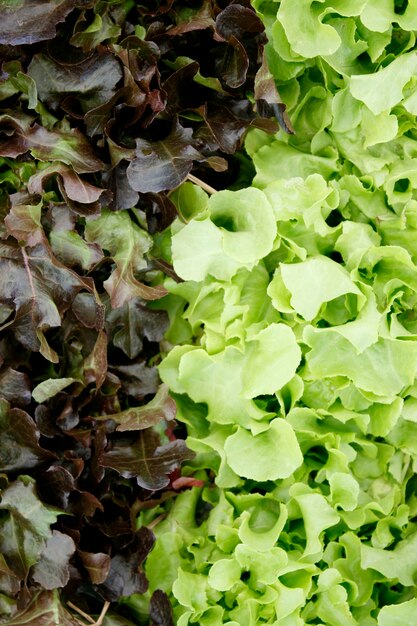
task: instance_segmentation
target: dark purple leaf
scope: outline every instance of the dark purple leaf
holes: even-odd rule
[[[28,191],[32,194],[42,195],[46,182],[52,177],[57,176],[61,182],[67,198],[81,204],[91,204],[97,202],[105,190],[89,183],[81,178],[72,168],[60,163],[55,163],[50,166],[41,170],[29,179],[28,184]]]
[[[142,0],[139,6],[140,13],[148,16],[155,17],[161,14],[167,13],[171,8],[175,0],[157,0],[150,6],[147,2],[142,4]]]
[[[79,101],[84,112],[105,104],[115,93],[117,83],[122,79],[122,70],[119,62],[114,55],[93,53],[77,64],[60,63],[43,53],[34,55],[27,71],[28,75],[35,81],[39,99],[49,106],[52,110],[56,110],[66,95],[73,95]]]
[[[102,454],[100,464],[104,467],[111,467],[126,478],[136,478],[139,485],[148,490],[157,490],[166,487],[169,483],[169,474],[179,467],[183,461],[193,458],[194,454],[186,448],[184,441],[178,440],[170,442],[161,446],[158,434],[149,429],[141,432],[133,443],[118,442],[114,444],[110,451]]]
[[[31,387],[29,377],[25,374],[10,367],[0,370],[0,396],[2,396],[9,402],[21,407],[27,406],[31,401]]]
[[[106,599],[110,601],[116,601],[123,597],[138,593],[143,594],[147,589],[147,582],[143,573],[137,571],[138,566],[137,559],[133,556],[129,559],[125,558],[121,555],[117,555],[111,559],[109,572],[107,577],[104,582],[100,587],[101,592]]]
[[[88,282],[80,278],[73,272],[57,262],[51,255],[48,249],[40,244],[29,250],[4,243],[0,250],[0,302],[13,305],[15,310],[15,317],[12,323],[12,329],[16,337],[24,346],[30,350],[41,352],[47,359],[56,362],[58,358],[56,354],[48,344],[44,332],[50,328],[60,326],[61,322],[61,315],[67,310],[76,294],[83,289],[87,288]]]
[[[282,105],[263,65],[258,72],[266,37],[249,0],[200,0],[196,3],[167,0],[134,3],[85,0],[17,0],[0,9],[4,46],[0,45],[0,150],[3,186],[0,202],[0,393],[11,405],[1,418],[0,461],[9,478],[3,477],[0,528],[0,594],[6,594],[12,613],[2,620],[16,625],[73,626],[73,619],[60,603],[57,593],[37,594],[39,588],[58,587],[90,616],[99,614],[98,595],[112,600],[148,588],[141,566],[153,544],[153,535],[146,527],[136,533],[137,515],[144,508],[157,507],[183,489],[202,486],[200,480],[180,474],[181,462],[192,457],[182,441],[174,440],[174,402],[159,387],[157,372],[168,316],[144,301],[165,295],[160,273],[179,279],[162,254],[164,244],[153,247],[150,235],[168,228],[177,213],[168,193],[192,172],[215,188],[249,182],[254,172],[235,167],[238,159],[228,158],[226,175],[224,156],[239,149],[249,126],[275,132]],[[157,591],[150,602],[150,621],[156,626],[173,626],[167,597]],[[124,625],[116,604],[105,621]],[[139,25],[147,31],[145,41],[134,35]],[[256,107],[249,102],[246,94],[255,92]],[[16,472],[32,477],[15,480]],[[22,410],[34,407],[33,418]]]
[[[222,151],[228,154],[234,154],[239,147],[241,143],[248,126],[248,120],[237,117],[227,106],[211,105],[207,104],[202,111],[205,121]]]
[[[111,559],[109,555],[104,553],[94,553],[78,550],[77,552],[81,559],[84,567],[87,571],[92,583],[97,584],[102,584],[106,579],[110,571]]]
[[[43,473],[40,483],[40,492],[42,497],[55,506],[64,510],[68,509],[69,498],[70,494],[76,489],[75,480],[71,473],[63,467],[58,465],[52,465],[47,471]]]
[[[4,557],[9,568],[20,578],[22,582],[26,582],[30,568],[37,563],[48,539],[52,536],[51,525],[56,522],[59,512],[43,505],[39,499],[36,491],[34,479],[27,476],[21,476],[3,491],[0,506],[2,513],[0,520],[0,552]]]
[[[134,543],[126,550],[122,553],[113,557],[111,560],[109,573],[106,579],[99,589],[107,600],[114,601],[126,596],[136,593],[144,593],[147,589],[147,581],[141,569],[142,564],[153,547],[155,540],[153,533],[149,529],[142,527],[136,535]]]
[[[39,446],[39,438],[40,434],[33,419],[23,410],[15,408],[11,408],[8,402],[0,397],[0,466],[3,471],[12,471],[28,469],[36,467],[42,463],[53,460],[55,455]]]
[[[118,308],[108,311],[106,318],[106,324],[108,329],[108,333],[112,335],[114,345],[122,350],[131,359],[135,359],[139,354],[142,348],[143,344],[142,340],[144,336],[150,341],[158,342],[162,340],[164,334],[168,326],[168,320],[165,312],[159,311],[152,311],[145,306],[140,300],[135,299]]]
[[[148,403],[139,407],[132,407],[118,413],[108,415],[100,417],[96,417],[97,420],[102,419],[106,420],[110,419],[114,421],[118,424],[117,431],[123,432],[128,431],[141,431],[159,423],[163,420],[170,421],[175,419],[176,411],[176,406],[174,400],[169,396],[167,386],[161,385],[155,397]]]
[[[265,53],[264,51],[263,56],[262,64],[255,77],[254,93],[258,111],[261,116],[266,118],[275,116],[284,130],[290,134],[295,134],[284,105],[279,96],[274,79],[269,70]]]
[[[108,187],[112,189],[113,197],[110,206],[111,209],[116,210],[129,209],[137,205],[139,198],[138,192],[134,191],[130,185],[126,175],[127,163],[119,163],[118,165],[103,176],[103,181]]]
[[[3,555],[0,555],[0,591],[5,594],[11,596],[16,596],[20,590],[20,581],[18,576],[8,567],[5,559]]]
[[[191,145],[192,137],[192,129],[183,127],[177,122],[169,135],[163,140],[156,142],[150,142],[143,139],[136,139],[136,155],[127,168],[127,176],[132,189],[143,193],[158,192],[174,188],[182,183],[192,168],[194,160],[200,160],[203,156]]]
[[[215,64],[216,70],[219,76],[229,88],[235,89],[241,86],[245,83],[247,76],[247,72],[249,68],[249,59],[244,46],[234,35],[229,37],[227,44],[222,44],[216,52],[215,57]]]
[[[176,114],[184,110],[197,108],[201,103],[202,94],[199,95],[200,89],[193,79],[199,70],[199,64],[196,62],[191,62],[179,69],[169,76],[167,80],[163,83],[163,88],[167,95],[167,103],[166,111],[172,115]]]
[[[144,41],[136,37],[132,36],[125,39],[123,42],[125,48],[119,55],[124,64],[129,70],[132,77],[141,87],[145,91],[149,91],[151,80],[159,75],[157,64],[161,56],[160,51],[157,45],[150,41]]]
[[[12,206],[10,211],[4,221],[7,231],[17,240],[31,246],[47,242],[41,224],[41,202],[36,202],[34,198],[19,192],[18,194],[13,194],[10,198]]]
[[[105,127],[111,116],[114,108],[119,101],[129,100],[129,97],[131,93],[131,87],[126,86],[121,88],[109,99],[101,105],[90,109],[84,116],[84,121],[86,128],[86,132],[89,137],[93,137],[97,135],[101,135],[104,133]]]
[[[97,390],[101,388],[105,380],[107,372],[107,336],[104,331],[100,331],[97,336],[97,340],[91,353],[84,362],[84,373],[87,384],[93,382],[94,382]]]
[[[95,156],[91,147],[86,138],[76,128],[69,131],[49,131],[39,125],[35,124],[30,131],[26,135],[27,147],[30,151],[32,155],[42,161],[47,161],[56,160],[72,166],[77,173],[95,172],[103,168],[104,164]]]
[[[9,2],[0,7],[0,21],[1,25],[0,38],[0,43],[14,46],[31,44],[43,40],[51,39],[55,36],[57,25],[64,20],[67,15],[80,3],[76,0],[50,0],[40,2],[37,0],[18,0],[11,3]]]
[[[175,206],[168,196],[163,193],[151,193],[144,195],[144,201],[147,218],[148,230],[152,235],[156,232],[165,230],[173,221],[177,215]]]
[[[140,566],[142,565],[152,549],[155,543],[155,536],[152,531],[147,526],[142,526],[137,532],[137,542],[136,555]]]
[[[105,315],[104,310],[104,306],[99,304],[94,296],[90,293],[83,292],[76,295],[72,303],[72,310],[79,321],[82,325],[88,328],[99,330],[103,328]]]
[[[171,605],[167,595],[162,591],[158,589],[153,593],[150,602],[149,613],[152,621],[150,626],[174,626],[174,624]]]
[[[14,112],[7,109],[0,117],[0,156],[5,156],[14,158],[23,154],[28,150],[28,144],[26,136],[29,132],[34,121],[34,117],[21,112]]]
[[[39,559],[32,569],[32,578],[46,590],[50,590],[63,587],[68,583],[70,575],[69,568],[69,560],[75,551],[75,546],[74,542],[69,536],[58,531],[54,530],[51,537],[47,541],[45,546],[40,555]]]
[[[177,25],[167,30],[167,34],[171,37],[185,34],[197,30],[203,30],[209,28],[214,29],[215,23],[212,2],[209,0],[204,0],[200,8],[190,15],[187,15],[187,18],[177,23]]]
[[[124,392],[137,400],[142,400],[146,395],[156,394],[158,388],[159,380],[158,374],[156,366],[148,367],[144,361],[140,363],[133,363],[129,365],[120,365],[114,368],[120,375]]]
[[[79,626],[79,622],[67,611],[61,603],[57,591],[42,591],[37,593],[31,598],[30,602],[23,611],[15,615],[7,622],[8,626]]]
[[[77,128],[63,131],[57,130],[51,131],[36,123],[30,126],[32,119],[27,116],[16,114],[11,115],[7,114],[0,116],[0,137],[0,156],[16,157],[30,151],[32,156],[42,161],[48,161],[55,160],[72,166],[77,173],[95,172],[103,168],[104,163],[94,155],[91,145]]]
[[[262,22],[258,17],[253,9],[237,4],[229,4],[224,10],[220,12],[216,19],[216,31],[225,41],[229,41],[231,37],[241,40],[246,33],[260,33],[264,31],[264,26]]]

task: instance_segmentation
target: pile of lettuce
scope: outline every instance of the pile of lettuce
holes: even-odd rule
[[[393,0],[253,1],[266,26],[270,42],[266,50],[270,68],[294,126],[294,136],[280,131],[273,137],[252,129],[245,143],[257,171],[251,187],[209,194],[187,181],[171,196],[180,215],[158,242],[182,282],[166,279],[168,294],[156,306],[167,309],[171,325],[165,337],[172,347],[158,370],[178,405],[178,419],[187,426],[187,444],[197,455],[183,470],[205,481],[205,487],[182,493],[175,502],[139,516],[142,524],[154,520],[157,543],[145,566],[151,590],[158,586],[170,594],[177,626],[260,625],[392,626],[416,623],[417,529],[417,383],[417,158],[416,3]],[[128,601],[140,617],[144,600],[134,596]]]
[[[112,0],[7,0],[0,3],[0,570],[0,623],[17,626],[77,626],[95,621],[106,626],[129,626],[131,613],[118,605],[119,599],[148,589],[142,566],[155,541],[151,526],[137,527],[136,518],[141,509],[151,509],[197,482],[181,474],[180,463],[193,457],[175,423],[176,406],[158,377],[157,368],[168,322],[167,312],[147,306],[167,292],[162,284],[165,275],[177,276],[163,258],[158,236],[174,219],[177,209],[168,195],[191,174],[221,186],[238,183],[250,160],[234,156],[249,126],[276,132],[275,112],[285,123],[284,109],[264,61],[265,28],[248,1]],[[147,624],[173,626],[170,603],[157,582],[147,608]]]

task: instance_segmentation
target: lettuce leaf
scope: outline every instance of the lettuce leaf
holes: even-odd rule
[[[180,187],[174,199],[185,218],[171,225],[172,261],[182,283],[165,282],[172,298],[170,342],[179,344],[164,358],[159,371],[177,401],[178,417],[188,428],[188,444],[197,454],[184,471],[198,471],[207,483],[166,506],[166,518],[156,527],[157,547],[146,563],[151,585],[156,585],[158,567],[165,567],[177,624],[273,625],[380,626],[414,623],[416,514],[415,475],[417,464],[417,355],[416,158],[415,2],[304,0],[252,0],[270,38],[265,50],[270,67],[296,133],[271,136],[256,128],[247,135],[246,148],[257,170],[251,187],[234,192],[218,192],[202,202],[189,186]],[[186,196],[196,198],[195,209],[183,204]]]

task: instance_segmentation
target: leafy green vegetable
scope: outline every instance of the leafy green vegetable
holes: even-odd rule
[[[269,72],[263,53],[266,40],[263,24],[247,2],[199,1],[192,6],[179,0],[140,4],[125,0],[28,0],[7,0],[1,3],[0,144],[0,437],[0,623],[72,626],[79,622],[64,604],[71,599],[87,616],[99,613],[105,601],[114,605],[99,621],[108,624],[132,623],[116,614],[121,598],[147,590],[142,565],[155,540],[149,528],[136,529],[135,511],[153,506],[202,481],[181,473],[181,464],[195,456],[178,437],[175,404],[157,375],[168,318],[163,305],[148,302],[170,297],[162,284],[165,274],[179,279],[166,257],[167,238],[162,233],[178,213],[169,196],[193,171],[202,186],[209,189],[212,175],[221,186],[250,179],[253,171],[233,157],[251,125],[276,132],[275,109],[264,106],[254,92],[258,71]],[[171,607],[166,595],[156,588],[144,613],[155,626],[173,626]],[[245,246],[253,240],[253,230],[244,219],[241,228]],[[247,265],[258,261],[257,249],[263,241],[254,241]],[[274,82],[268,82],[268,102],[279,100]],[[224,253],[237,256],[240,244],[228,241]],[[192,192],[204,205],[205,191]],[[274,235],[268,234],[266,246],[271,249]]]
[[[170,351],[160,365],[160,375],[170,389],[196,456],[183,470],[190,475],[197,469],[209,484],[183,494],[165,506],[166,518],[155,527],[158,542],[145,567],[153,590],[163,568],[162,588],[170,593],[178,625],[277,625],[380,626],[415,623],[415,522],[417,369],[416,163],[415,3],[323,0],[301,2],[253,0],[270,39],[265,51],[269,67],[290,117],[295,134],[279,132],[273,137],[258,129],[250,130],[245,144],[257,170],[252,187],[205,197],[187,183],[172,195],[181,216],[166,233],[172,244],[167,253],[182,283],[166,279]],[[156,517],[142,513],[139,522]],[[267,89],[258,76],[258,89]]]

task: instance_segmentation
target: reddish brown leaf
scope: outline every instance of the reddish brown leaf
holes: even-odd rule
[[[104,331],[100,331],[97,336],[97,340],[91,353],[84,362],[84,372],[87,383],[95,382],[96,388],[98,391],[103,384],[107,373],[107,336]]]
[[[34,595],[25,609],[12,617],[8,622],[8,626],[45,626],[79,626],[79,622],[67,611],[61,603],[57,591],[41,591]]]
[[[160,446],[159,436],[153,430],[148,429],[141,432],[134,442],[121,442],[115,443],[110,451],[101,455],[100,464],[104,467],[111,467],[126,478],[136,478],[139,485],[148,490],[154,490],[161,489],[169,484],[168,475],[178,467],[183,461],[194,457],[194,453],[187,449],[184,441],[177,440]]]
[[[15,306],[15,317],[11,324],[15,337],[28,349],[41,352],[47,359],[56,362],[58,358],[55,352],[48,344],[44,333],[47,329],[59,326],[61,322],[61,315],[67,310],[76,294],[83,289],[88,289],[88,282],[80,278],[73,272],[57,262],[51,255],[49,250],[42,245],[37,245],[29,251],[9,244],[5,243],[1,246],[0,265],[0,301]]]
[[[149,610],[151,621],[152,619],[151,626],[174,626],[174,624],[171,605],[167,595],[162,590],[156,590],[151,597]]]
[[[192,168],[194,160],[200,160],[203,156],[191,145],[192,137],[192,129],[183,127],[177,122],[168,137],[158,142],[150,142],[143,139],[136,139],[136,155],[127,168],[127,176],[132,189],[143,193],[158,192],[174,188],[183,182]]]
[[[0,43],[14,46],[31,44],[42,40],[51,39],[55,36],[57,25],[62,22],[78,3],[77,0],[51,0],[44,2],[39,2],[35,0],[18,0],[11,3],[7,2],[0,7],[0,20],[1,24]]]
[[[91,581],[95,584],[102,584],[106,579],[110,571],[111,559],[109,555],[104,553],[94,553],[78,550],[77,553],[80,556],[84,566],[88,573]]]
[[[15,406],[24,407],[31,403],[31,390],[30,379],[25,373],[15,370],[11,367],[7,367],[0,371],[0,395]]]
[[[106,104],[116,91],[116,86],[122,77],[122,70],[119,62],[116,57],[110,54],[99,54],[95,52],[79,60],[75,64],[67,61],[59,62],[44,53],[34,55],[28,69],[28,74],[35,82],[39,99],[55,111],[67,94],[73,95],[80,103],[84,113],[96,107]]]
[[[70,575],[69,566],[69,560],[75,551],[75,546],[74,542],[69,536],[58,531],[54,530],[51,537],[47,541],[45,546],[37,562],[32,570],[32,578],[46,590],[50,590],[63,587],[68,583]]]
[[[176,411],[176,406],[174,400],[169,396],[167,386],[161,385],[156,395],[148,404],[138,407],[132,407],[118,413],[112,414],[95,418],[98,420],[113,420],[118,424],[117,431],[124,432],[126,431],[143,430],[157,424],[162,420],[170,421],[175,419]]]
[[[39,438],[40,434],[33,420],[25,411],[15,408],[11,408],[8,402],[0,397],[0,430],[2,434],[0,440],[0,466],[3,471],[14,471],[34,468],[44,462],[53,460],[55,456],[53,453],[40,447],[39,442]]]
[[[46,243],[46,239],[41,222],[41,214],[42,202],[34,203],[34,199],[24,194],[14,194],[11,198],[12,205],[9,213],[4,220],[8,233],[20,242],[32,247],[38,244]]]

